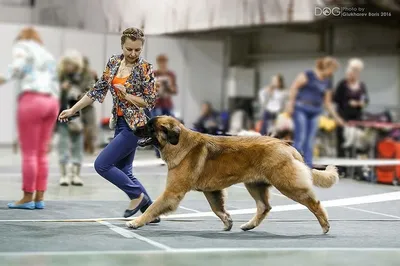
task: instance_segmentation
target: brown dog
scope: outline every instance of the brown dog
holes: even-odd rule
[[[271,209],[268,199],[270,186],[276,187],[280,192],[293,200],[305,205],[317,218],[325,234],[330,228],[326,212],[312,190],[312,185],[325,188],[333,186],[338,180],[337,168],[329,165],[324,171],[316,170],[311,170],[304,164],[302,156],[291,146],[287,142],[271,137],[226,137],[206,135],[192,131],[186,128],[178,121],[171,117],[161,116],[152,119],[144,126],[136,129],[135,134],[143,139],[138,144],[142,146],[153,144],[159,147],[163,159],[167,163],[168,169],[167,185],[164,192],[142,215],[131,221],[127,222],[127,226],[136,229],[148,223],[163,214],[176,210],[180,202],[188,191],[194,190],[203,192],[213,211],[223,222],[226,230],[230,230],[232,226],[232,219],[225,209],[224,189],[238,183],[244,183],[247,189],[256,202],[257,212],[251,220],[241,226],[241,230],[251,230],[260,224]]]

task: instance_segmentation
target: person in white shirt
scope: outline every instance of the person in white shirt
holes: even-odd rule
[[[283,111],[285,107],[286,102],[288,98],[288,93],[285,88],[284,79],[281,74],[277,74],[272,77],[271,84],[263,88],[259,92],[259,100],[263,111],[262,124],[260,133],[263,135],[267,135],[269,128],[270,124],[276,119],[277,115]]]
[[[44,46],[38,32],[34,29],[29,27],[23,29],[17,37],[12,50],[12,60],[8,77],[4,77],[0,79],[0,83],[4,83],[10,80],[16,80],[17,88],[17,124],[19,141],[22,152],[22,189],[24,193],[22,199],[8,204],[8,207],[14,209],[44,209],[44,194],[47,188],[48,168],[48,159],[47,157],[48,147],[56,123],[59,110],[59,85],[56,70],[56,61]]]

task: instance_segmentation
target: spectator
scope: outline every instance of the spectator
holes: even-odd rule
[[[295,130],[294,135],[294,146],[299,152],[303,154],[306,163],[311,169],[313,166],[313,150],[315,139],[317,133],[319,117],[323,110],[324,105],[339,125],[343,125],[344,123],[341,117],[336,113],[332,103],[332,86],[331,77],[338,67],[337,60],[331,57],[325,57],[317,60],[315,69],[306,71],[299,74],[294,81],[290,90],[289,102],[287,107],[287,111],[289,115],[293,116]]]
[[[259,97],[260,103],[263,109],[263,117],[262,122],[261,129],[260,133],[267,136],[269,124],[274,121],[279,113],[283,111],[286,103],[288,94],[285,89],[284,78],[280,73],[272,77],[271,84],[260,90]]]
[[[31,27],[22,29],[18,36],[12,50],[12,63],[10,67],[10,78],[0,78],[0,84],[12,79],[17,80],[18,92],[17,122],[19,143],[22,151],[22,189],[24,193],[22,199],[8,204],[8,207],[14,209],[44,209],[44,194],[47,189],[48,175],[48,160],[47,153],[56,121],[59,108],[59,85],[57,81],[56,68],[56,61],[44,45],[37,31]]]
[[[96,111],[93,105],[90,105],[82,109],[82,118],[84,129],[84,151],[89,154],[94,154],[95,150],[96,132]],[[82,83],[82,92],[85,93],[90,90],[95,82],[97,82],[98,78],[96,73],[90,69],[89,59],[87,57],[83,57]]]
[[[164,115],[168,115],[173,116],[172,112],[173,106],[172,96],[177,94],[177,90],[176,77],[174,73],[168,68],[168,56],[161,54],[156,59],[158,65],[158,69],[154,71],[155,76],[160,86],[158,89],[159,98],[157,99],[155,107],[152,111],[152,115],[155,116]]]
[[[204,102],[202,106],[202,111],[201,115],[195,124],[195,126],[196,130],[202,133],[205,133],[215,135],[217,132],[219,128],[219,123],[218,114],[213,108],[211,103],[207,102]]]
[[[361,120],[363,111],[369,101],[366,85],[360,79],[360,74],[364,67],[363,61],[357,58],[354,58],[349,60],[346,73],[346,77],[339,82],[336,89],[334,97],[334,101],[337,106],[337,110],[339,114],[345,121],[354,120]],[[344,142],[343,127],[337,127],[337,151],[338,157],[345,157],[345,150],[341,147]]]
[[[80,177],[80,173],[83,156],[83,122],[82,117],[79,117],[67,123],[58,123],[59,142],[58,147],[61,176],[59,183],[62,186],[67,186],[70,184],[78,186],[82,186],[83,182]],[[72,51],[67,51],[60,61],[58,70],[59,74],[59,79],[61,86],[61,110],[65,110],[71,108],[81,97],[84,92],[90,85],[94,83],[92,79],[89,82],[85,80],[82,74],[83,68],[83,57],[78,51],[70,50]],[[71,175],[71,179],[69,178],[67,166],[70,161],[72,164]]]
[[[154,109],[151,112],[152,117],[157,116],[165,115],[174,116],[172,112],[173,106],[172,96],[177,94],[177,90],[176,77],[174,73],[168,68],[168,58],[165,54],[161,54],[156,58],[158,69],[153,72],[157,80],[157,89],[159,97],[156,101]],[[161,158],[158,149],[155,148],[157,158]]]

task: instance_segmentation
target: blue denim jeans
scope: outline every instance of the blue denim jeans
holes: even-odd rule
[[[123,117],[118,117],[113,140],[104,148],[95,161],[94,167],[97,173],[125,192],[130,199],[134,199],[139,197],[142,192],[150,198],[150,197],[141,183],[134,176],[132,172],[132,166],[137,146],[138,139],[128,125]]]
[[[307,165],[311,168],[313,167],[313,151],[315,140],[316,135],[318,131],[319,112],[312,111],[305,108],[300,107],[296,107],[294,111],[293,117],[295,129],[294,136],[294,147],[302,154]]]

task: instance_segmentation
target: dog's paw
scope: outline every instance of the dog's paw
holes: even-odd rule
[[[240,226],[241,230],[246,231],[248,231],[254,229],[256,226],[249,222]]]
[[[231,217],[228,217],[224,222],[224,231],[229,231],[232,229],[233,223],[233,219],[232,221]]]
[[[323,233],[323,234],[327,234],[328,233],[330,229],[330,225],[328,223],[326,226],[322,227]]]
[[[129,228],[133,229],[137,229],[141,227],[135,220],[130,221],[126,222],[126,226]]]

